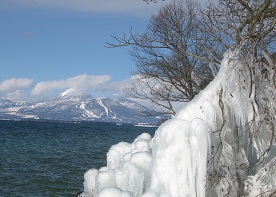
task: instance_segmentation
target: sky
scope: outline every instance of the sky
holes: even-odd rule
[[[113,42],[111,35],[115,35],[119,37],[124,33],[129,33],[131,27],[134,33],[141,33],[145,31],[151,15],[157,12],[160,7],[170,1],[147,4],[142,0],[21,0],[0,1],[0,98],[16,100],[30,100],[43,99],[60,93],[70,88],[74,88],[91,94],[96,97],[103,96],[108,96],[114,94],[120,94],[120,90],[127,85],[129,85],[134,78],[130,75],[135,69],[135,64],[132,60],[129,54],[129,47],[111,49],[106,47],[106,42]]]

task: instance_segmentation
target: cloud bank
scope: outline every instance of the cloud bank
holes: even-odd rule
[[[70,88],[74,88],[79,90],[80,91],[95,90],[100,89],[100,87],[105,85],[106,84],[111,80],[111,76],[107,75],[97,75],[99,76],[83,74],[82,75],[78,75],[74,77],[69,78],[65,80],[47,81],[37,83],[32,91],[32,95],[49,94],[56,90],[62,90]]]
[[[55,96],[59,94],[68,89],[73,88],[77,90],[81,93],[86,93],[97,96],[108,96],[114,94],[122,94],[122,90],[132,82],[135,78],[131,78],[119,81],[111,81],[111,75],[92,75],[82,74],[62,80],[42,81],[34,84],[34,80],[26,78],[17,78],[8,79],[0,83],[0,98],[4,99],[17,100],[27,100],[42,99],[46,97],[50,97]]]
[[[24,78],[15,79],[17,78],[11,78],[6,80],[1,83],[0,84],[0,94],[6,93],[13,92],[17,90],[21,90],[30,88],[32,86],[33,82],[33,80],[32,79]]]
[[[10,78],[12,79],[8,79],[0,83],[0,98],[15,100],[25,100],[28,96],[28,90],[32,87],[33,83],[33,80],[28,78],[21,78],[15,79],[17,78]]]

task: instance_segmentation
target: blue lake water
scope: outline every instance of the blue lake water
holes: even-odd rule
[[[153,136],[156,128],[152,128],[138,127],[126,125],[119,125],[108,123],[86,123],[88,122],[76,123],[42,122],[14,121],[0,121],[0,197],[13,196],[11,197],[20,196],[34,197],[43,196],[47,197],[54,196],[75,196],[78,191],[83,188],[83,175],[89,168],[98,168],[106,165],[106,154],[110,147],[112,145],[122,141],[131,142],[140,134],[146,132]]]

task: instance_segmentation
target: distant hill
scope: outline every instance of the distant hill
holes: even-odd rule
[[[17,101],[13,101],[4,99],[0,99],[0,119],[34,119],[51,120],[74,121],[89,121],[123,123],[133,124],[142,123],[156,124],[159,120],[158,117],[145,117],[142,112],[151,112],[147,107],[143,106],[136,102],[123,98],[119,98],[113,99],[105,97],[95,98],[93,96],[85,94],[80,94],[73,90],[69,89],[58,96],[47,100],[37,102]]]

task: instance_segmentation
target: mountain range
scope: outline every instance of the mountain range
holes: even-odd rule
[[[53,98],[37,102],[19,101],[15,101],[4,99],[0,99],[0,119],[19,120],[17,119],[46,120],[75,121],[86,121],[109,122],[119,123],[136,124],[141,123],[156,124],[158,121],[158,117],[145,117],[143,112],[150,112],[150,109],[138,103],[122,97],[114,99],[106,97],[94,98],[93,96],[86,94],[79,94],[73,89],[69,89]]]

